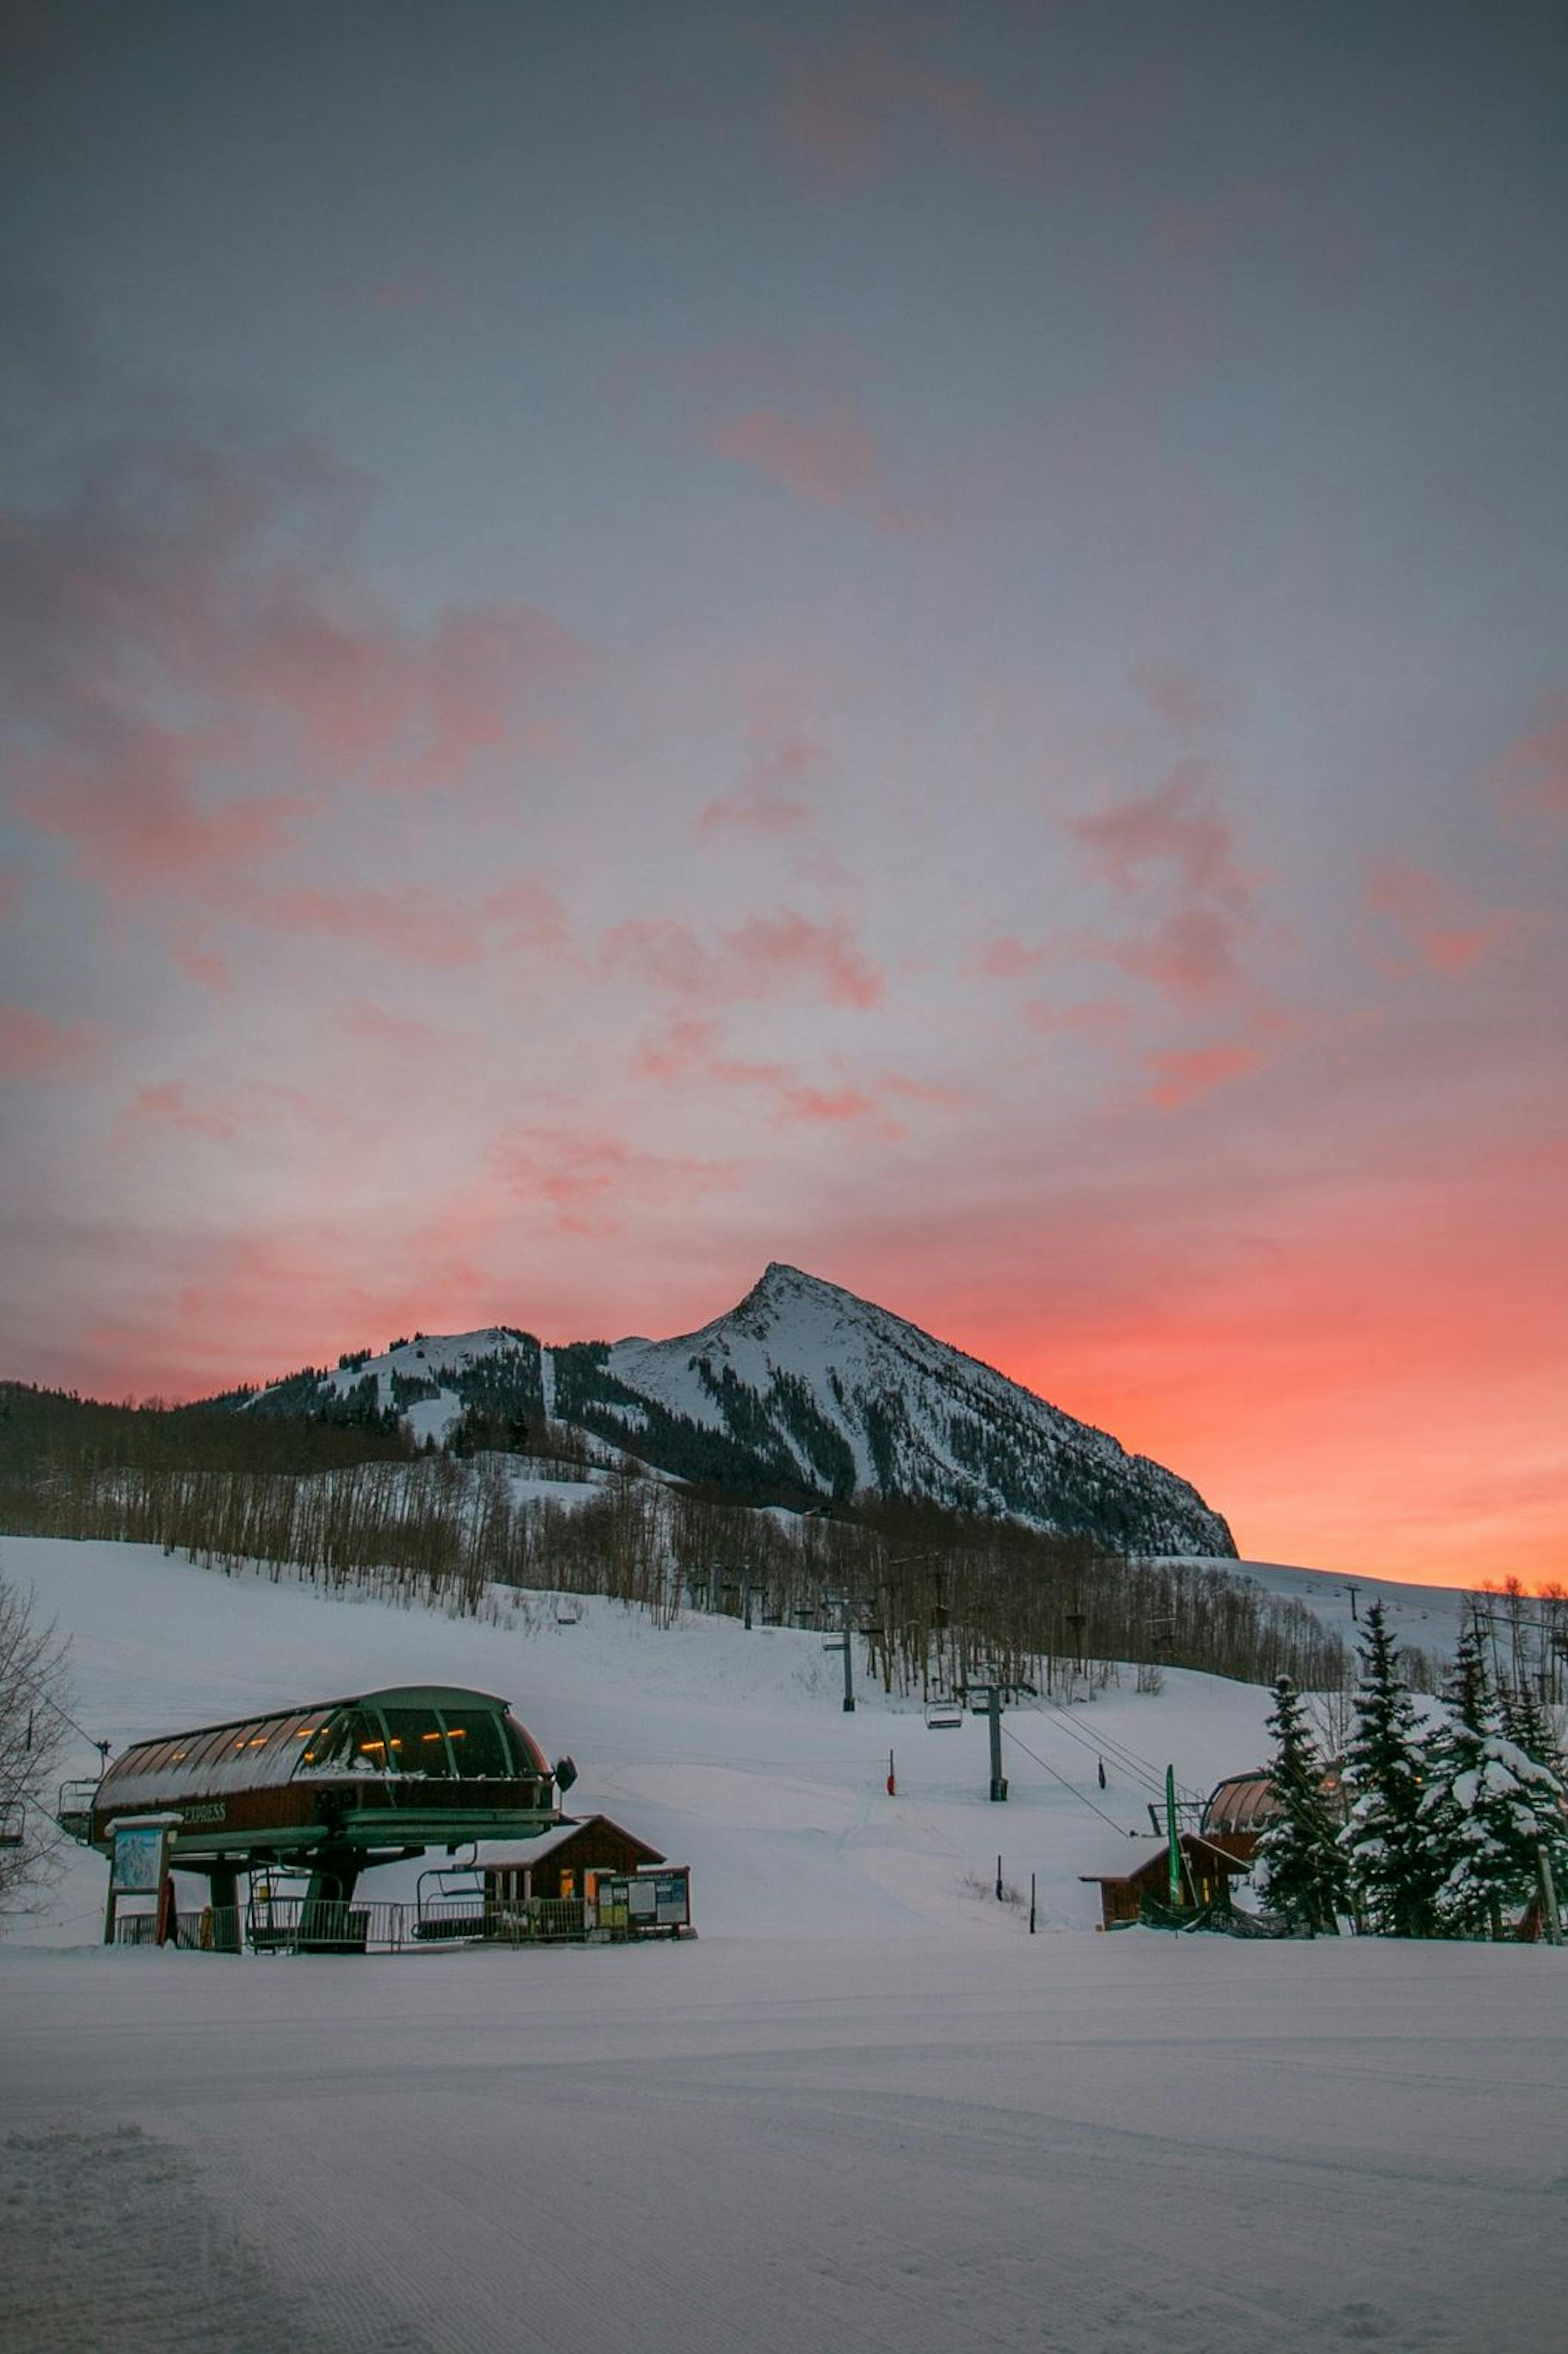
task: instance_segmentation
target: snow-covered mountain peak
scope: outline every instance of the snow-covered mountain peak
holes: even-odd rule
[[[839,1286],[776,1261],[735,1309],[695,1331],[663,1341],[620,1341],[604,1354],[605,1413],[635,1416],[624,1426],[647,1428],[649,1410],[765,1458],[780,1485],[842,1500],[860,1490],[917,1496],[980,1512],[1003,1513],[1150,1550],[1161,1526],[1180,1532],[1171,1549],[1234,1553],[1229,1530],[1185,1482],[906,1320]]]
[[[450,1437],[465,1415],[479,1414],[502,1443],[545,1420],[577,1426],[602,1447],[631,1449],[662,1470],[763,1502],[846,1501],[861,1492],[926,1500],[980,1514],[1001,1514],[1131,1552],[1230,1556],[1235,1551],[1227,1527],[1186,1482],[897,1315],[805,1270],[775,1260],[735,1307],[695,1331],[661,1341],[641,1338],[549,1348],[512,1326],[402,1341],[380,1356],[353,1352],[331,1373],[297,1374],[253,1401],[261,1412],[401,1415],[419,1437]]]

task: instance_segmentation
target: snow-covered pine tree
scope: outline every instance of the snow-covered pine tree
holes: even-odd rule
[[[1415,1708],[1398,1671],[1398,1649],[1381,1601],[1370,1606],[1361,1648],[1361,1670],[1355,1699],[1355,1725],[1346,1759],[1346,1776],[1353,1803],[1340,1839],[1347,1859],[1351,1899],[1361,1927],[1374,1934],[1425,1937],[1436,1932],[1436,1888],[1441,1874],[1422,1814],[1422,1772]]]
[[[1462,1634],[1454,1670],[1444,1695],[1447,1714],[1425,1744],[1426,1781],[1421,1809],[1444,1872],[1435,1900],[1439,1927],[1462,1935],[1502,1936],[1508,1920],[1541,1893],[1541,1854],[1545,1850],[1556,1885],[1568,1887],[1568,1816],[1563,1813],[1564,1785],[1561,1771],[1535,1758],[1505,1732],[1497,1697],[1491,1689],[1478,1628],[1472,1620]],[[1512,1706],[1515,1723],[1546,1746],[1544,1720],[1516,1695]]]
[[[1277,1741],[1270,1770],[1270,1786],[1277,1811],[1260,1837],[1257,1852],[1261,1893],[1271,1914],[1310,1934],[1336,1929],[1336,1915],[1348,1903],[1348,1859],[1339,1842],[1340,1824],[1335,1808],[1322,1789],[1323,1766],[1307,1723],[1303,1704],[1289,1676],[1281,1676],[1273,1686],[1274,1708],[1266,1722]]]
[[[1547,1711],[1528,1681],[1514,1685],[1501,1684],[1498,1696],[1502,1732],[1535,1762],[1562,1776],[1565,1770],[1562,1744]]]

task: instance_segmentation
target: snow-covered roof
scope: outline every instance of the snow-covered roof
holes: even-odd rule
[[[651,1860],[662,1861],[652,1846],[599,1814],[593,1817],[567,1819],[533,1840],[482,1842],[477,1852],[473,1869],[506,1869],[533,1866],[585,1833],[602,1826],[644,1850]]]

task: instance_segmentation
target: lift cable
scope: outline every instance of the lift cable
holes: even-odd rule
[[[1121,1836],[1136,1839],[1147,1836],[1142,1831],[1125,1828],[1033,1751],[1003,1723],[1001,1728],[1004,1737],[1011,1741],[1045,1772],[1057,1781],[1075,1798]]]
[[[1087,1734],[1059,1703],[1037,1698],[1029,1705],[1090,1753],[1109,1757],[1158,1795],[1163,1795],[1164,1771],[1107,1734]],[[1181,1786],[1183,1797],[1202,1804],[1204,1794]]]
[[[1033,1704],[1044,1714],[1048,1714],[1068,1736],[1078,1741],[1086,1749],[1107,1755],[1161,1796],[1164,1789],[1165,1769],[1110,1735],[1097,1730],[1087,1734],[1062,1703],[1042,1695]],[[1183,1796],[1197,1803],[1202,1803],[1206,1793],[1179,1784]]]
[[[1084,1732],[1066,1706],[1046,1694],[1038,1694],[1030,1704],[1058,1723],[1063,1731],[1086,1747],[1113,1757],[1137,1777],[1163,1787],[1163,1768],[1145,1758],[1125,1743],[1108,1734],[1097,1733],[1093,1736]]]
[[[82,1740],[106,1758],[111,1744],[95,1738],[86,1731],[43,1683],[14,1665],[10,1670],[36,1694],[41,1702],[54,1711]]]

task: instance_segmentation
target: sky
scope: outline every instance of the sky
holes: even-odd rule
[[[554,1341],[694,1329],[782,1259],[876,1299],[1192,1479],[1251,1556],[1442,1583],[1568,1578],[1564,874],[1568,874],[1568,21],[1558,5],[792,5],[238,0],[11,0],[0,9],[0,1373],[109,1396],[194,1397],[408,1332],[512,1322]]]

